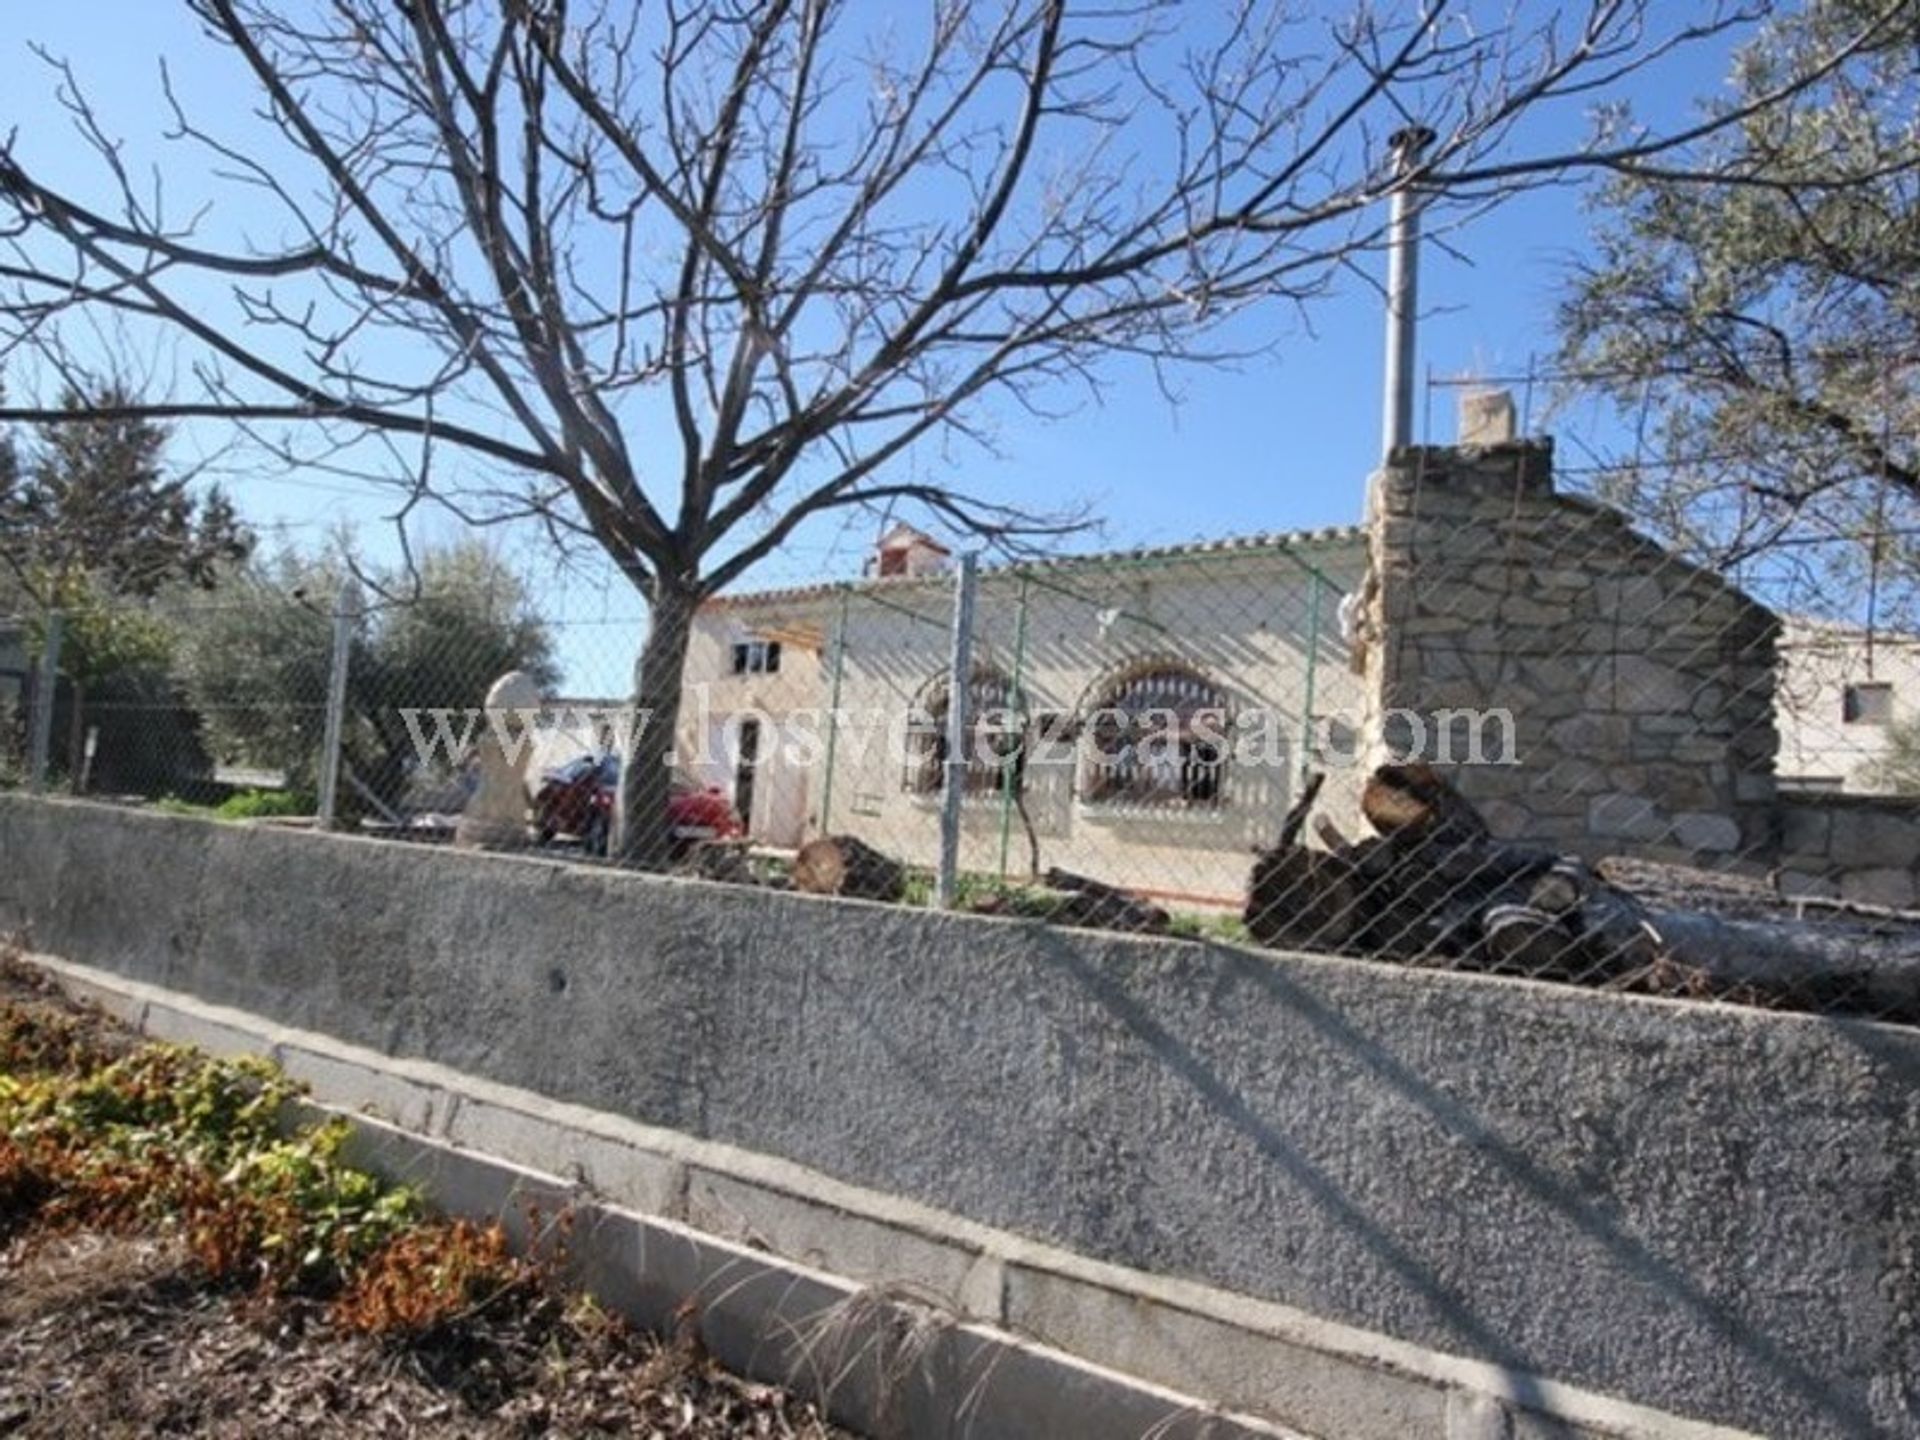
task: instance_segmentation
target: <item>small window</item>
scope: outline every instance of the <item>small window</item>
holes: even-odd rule
[[[1176,665],[1154,665],[1139,668],[1108,687],[1090,710],[1085,730],[1087,757],[1081,794],[1088,803],[1143,804],[1166,808],[1212,809],[1223,805],[1229,712],[1226,693],[1195,671]]]
[[[776,674],[780,670],[781,642],[753,640],[734,643],[732,650],[732,674]]]
[[[1026,725],[1016,690],[1006,676],[995,670],[978,670],[968,690],[968,728],[972,739],[968,752],[964,793],[968,795],[994,795],[1017,792],[1023,787],[1027,754]],[[938,795],[945,789],[949,688],[942,682],[910,716],[908,789],[917,794]]]
[[[1860,725],[1883,726],[1891,724],[1893,707],[1892,686],[1885,682],[1848,685],[1843,694],[1843,723]]]

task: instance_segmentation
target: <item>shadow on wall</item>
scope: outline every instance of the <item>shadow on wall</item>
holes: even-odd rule
[[[1209,946],[1237,984],[1253,986],[1308,1023],[1318,1037],[1463,1146],[1486,1158],[1512,1185],[1589,1237],[1621,1272],[1685,1314],[1682,1328],[1707,1330],[1790,1389],[1808,1411],[1846,1435],[1884,1434],[1863,1402],[1839,1389],[1766,1332],[1764,1322],[1729,1305],[1622,1223],[1594,1197],[1601,1190],[1547,1168],[1461,1100],[1430,1083],[1412,1066],[1268,962],[1229,947]],[[1114,976],[1047,932],[1040,930],[1055,962],[1198,1097],[1208,1110],[1239,1132],[1338,1226],[1359,1241],[1426,1309],[1433,1344],[1474,1354],[1505,1369],[1512,1400],[1533,1410],[1552,1408],[1538,1377],[1564,1366],[1530,1353],[1524,1341],[1493,1317],[1481,1315],[1467,1292],[1399,1235],[1395,1223],[1370,1214],[1364,1192],[1356,1194],[1251,1105],[1240,1087],[1210,1064],[1200,1038],[1181,1036],[1165,1018],[1151,1013]],[[1837,1024],[1880,1064],[1895,1067],[1902,1083],[1920,1088],[1920,1057],[1869,1024]],[[1417,1202],[1437,1210],[1476,1206],[1476,1195],[1429,1193]],[[1409,1173],[1399,1178],[1417,1192],[1426,1177]],[[1508,1243],[1498,1234],[1481,1237],[1499,1246]]]
[[[491,856],[402,847],[0,796],[0,923],[30,926],[48,950],[271,1018],[815,1168],[835,1178],[1158,1275],[1182,1277],[1505,1369],[1517,1404],[1552,1404],[1538,1375],[1668,1410],[1798,1438],[1920,1434],[1920,1334],[1907,1316],[1920,1292],[1920,1036],[1871,1024],[1595,994],[1553,986],[959,916]]]

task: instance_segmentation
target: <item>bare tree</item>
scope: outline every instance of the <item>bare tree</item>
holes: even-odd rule
[[[623,795],[628,856],[657,859],[689,623],[696,605],[774,551],[811,517],[842,508],[918,503],[953,528],[1000,540],[1059,532],[1073,517],[991,503],[896,464],[915,443],[1040,405],[1117,354],[1161,364],[1218,358],[1217,325],[1251,304],[1309,303],[1375,235],[1374,202],[1404,183],[1471,207],[1582,168],[1632,169],[1741,117],[1726,112],[1663,135],[1610,118],[1582,141],[1533,117],[1605,101],[1629,75],[1690,45],[1721,44],[1766,13],[1766,1],[1578,0],[1533,23],[1501,4],[1360,5],[1341,20],[1280,0],[1201,8],[1166,0],[935,0],[913,7],[812,0],[465,0],[184,0],[256,92],[271,130],[216,135],[170,85],[171,139],[206,150],[231,188],[207,213],[170,212],[162,186],[133,174],[64,65],[60,96],[101,155],[104,191],[36,170],[20,142],[0,150],[0,232],[10,239],[5,343],[66,374],[85,367],[75,320],[158,327],[183,342],[199,390],[141,414],[218,417],[345,447],[371,435],[392,446],[401,482],[478,520],[524,515],[604,548],[650,604],[635,701],[653,719],[634,742]],[[1420,169],[1396,175],[1384,165],[1384,133],[1416,120],[1439,133]],[[1752,105],[1806,83],[1876,34],[1871,16]],[[24,404],[0,416],[58,418]]]

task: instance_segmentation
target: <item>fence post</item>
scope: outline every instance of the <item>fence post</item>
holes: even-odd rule
[[[317,824],[322,831],[334,828],[336,822],[338,790],[351,644],[359,606],[359,594],[353,578],[343,581],[336,596],[332,616],[332,640],[321,752],[318,773]]]
[[[838,731],[851,587],[842,590],[838,615],[831,643],[832,664],[831,687],[824,761],[824,773],[818,829],[821,836],[830,835]]]
[[[52,728],[64,618],[60,610],[47,611],[39,668],[35,683],[30,728],[28,774],[30,793],[44,793],[48,773]]]
[[[1313,730],[1316,674],[1320,636],[1321,600],[1321,576],[1317,569],[1309,574],[1309,593],[1304,682],[1304,695],[1299,738],[1299,757],[1295,769],[1295,779],[1302,782],[1313,767]]]
[[[978,557],[970,551],[960,557],[955,586],[952,643],[948,678],[947,728],[940,831],[940,846],[935,899],[939,909],[952,908],[956,899],[962,811],[969,756],[970,725],[971,653]]]
[[[1029,577],[1023,574],[1020,581],[1013,648],[1012,671],[1009,683],[1012,699],[1017,706],[1020,726],[1019,750],[1015,756],[995,755],[1002,766],[998,877],[1004,882],[1008,873],[1012,815],[1015,807],[1017,787],[1024,784],[1033,746],[1033,737],[1030,730],[1031,712],[1026,702],[1024,668],[1027,640],[1029,592]]]

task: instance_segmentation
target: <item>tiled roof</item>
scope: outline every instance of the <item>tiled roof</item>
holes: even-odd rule
[[[1183,543],[1086,554],[1061,555],[981,567],[982,577],[1028,571],[1055,573],[1142,561],[1206,558],[1265,551],[1319,548],[1364,541],[1367,529],[1359,524],[1280,532],[1262,532]],[[887,589],[950,585],[951,574],[927,576],[864,577],[858,580],[817,582],[801,586],[727,593],[706,602],[709,606],[728,607],[801,601],[832,596],[849,590],[858,593]]]

